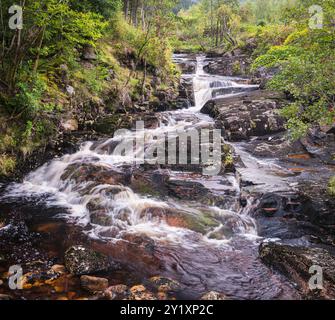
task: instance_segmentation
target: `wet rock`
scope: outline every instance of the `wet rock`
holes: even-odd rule
[[[145,286],[141,285],[137,285],[139,286],[133,286],[130,290],[130,295],[128,299],[131,300],[157,300],[157,299],[153,293],[147,290]]]
[[[173,292],[178,291],[181,289],[181,285],[176,281],[168,278],[165,278],[160,276],[157,276],[150,278],[149,281],[156,289],[157,291],[162,292]]]
[[[183,61],[185,62],[178,63],[179,68],[180,67],[182,74],[194,74],[196,70],[197,65],[196,61],[189,60],[187,61]]]
[[[105,298],[109,300],[121,300],[125,299],[130,296],[130,291],[128,287],[126,285],[122,285],[116,285],[112,286],[105,290],[104,295]]]
[[[23,289],[27,290],[35,287],[39,287],[43,286],[47,284],[51,284],[52,283],[59,278],[61,274],[56,272],[52,269],[45,271],[40,271],[37,267],[34,271],[24,274],[22,278],[22,283]]]
[[[173,180],[171,178],[167,184],[168,191],[168,195],[182,200],[198,201],[199,202],[207,205],[211,205],[219,207],[226,207],[227,201],[224,194],[219,194],[217,195],[213,193],[207,188],[199,182],[193,181],[189,181]]]
[[[299,140],[308,153],[312,156],[319,159],[321,161],[326,164],[335,165],[335,160],[334,156],[335,152],[335,135],[333,132],[334,129],[332,128],[328,130],[324,128],[318,127],[314,127],[308,131],[307,136]]]
[[[69,180],[73,180],[78,184],[82,183],[93,182],[95,186],[99,184],[104,184],[117,185],[121,184],[125,185],[129,184],[130,180],[130,173],[119,170],[114,169],[108,166],[100,165],[96,164],[92,163],[76,163],[68,166],[65,171],[61,178],[64,181]]]
[[[170,179],[167,186],[168,187],[169,195],[185,200],[198,200],[201,198],[205,197],[209,194],[209,190],[204,187],[201,183],[192,181],[186,181],[172,180]]]
[[[200,300],[206,300],[210,301],[221,300],[229,300],[225,294],[220,293],[213,291],[207,293],[200,298]]]
[[[15,265],[20,264],[26,272],[36,269],[37,267],[42,270],[47,270],[51,266],[48,258],[46,254],[38,249],[41,238],[40,234],[30,231],[26,222],[19,212],[12,212],[8,214],[11,218],[7,221],[9,222],[5,228],[0,229],[0,262],[6,263],[6,265]],[[25,215],[26,219],[27,215]]]
[[[243,148],[253,155],[257,157],[264,158],[279,158],[282,160],[289,160],[295,158],[299,158],[294,155],[302,155],[306,154],[306,150],[299,141],[290,141],[287,136],[287,132],[282,132],[282,133],[267,135],[259,137],[254,138],[246,143],[243,144]]]
[[[300,182],[298,187],[300,195],[304,204],[302,209],[302,213],[306,219],[321,229],[326,231],[332,238],[335,243],[335,197],[331,196],[328,192],[327,188],[328,184],[328,176],[322,177],[322,176],[317,179],[303,180]]]
[[[293,192],[271,193],[267,193],[262,196],[253,213],[257,223],[259,235],[263,237],[285,239],[297,239],[306,236],[323,237],[327,238],[327,234],[325,230],[326,225],[324,220],[322,221],[321,216],[322,212],[320,203],[318,209],[310,207],[312,204],[310,200],[298,192],[291,191]],[[329,219],[331,216],[325,216]]]
[[[144,167],[139,169],[135,169],[132,174],[131,182],[130,186],[134,192],[142,194],[147,194],[155,196],[159,195],[163,195],[167,193],[166,184],[169,178],[168,172],[161,170],[153,170],[147,171]]]
[[[283,103],[279,96],[269,92],[263,91],[257,91],[245,94],[236,97],[224,98],[209,101],[200,112],[210,115],[216,119],[216,126],[223,129],[225,137],[229,140],[236,141],[246,140],[253,136],[262,136],[285,131],[284,121],[278,114],[278,110],[282,107]]]
[[[104,255],[100,253],[82,246],[73,246],[66,251],[65,256],[65,265],[67,269],[71,274],[78,275],[91,274],[97,272],[106,271],[110,268],[110,264],[108,258]]]
[[[115,140],[107,139],[97,140],[92,146],[91,149],[99,154],[105,154],[112,155],[115,149],[119,144],[119,141]]]
[[[212,98],[214,99],[217,97],[227,95],[236,94],[255,91],[259,89],[257,86],[243,87],[244,86],[239,87],[238,86],[234,87],[227,87],[223,88],[213,89],[212,94]]]
[[[80,279],[82,288],[92,293],[106,290],[108,287],[108,279],[90,276],[83,275]]]
[[[90,211],[90,219],[92,224],[95,224],[101,226],[112,226],[113,224],[113,217],[109,215],[109,213],[107,209],[102,209],[100,210]]]
[[[293,246],[272,242],[266,242],[261,244],[259,251],[261,258],[263,262],[279,271],[296,283],[297,283],[301,291],[308,297],[333,298],[335,297],[335,257],[326,250],[318,248],[312,248]],[[323,276],[323,290],[312,290],[309,286],[309,282],[312,276],[316,272],[311,273],[310,268],[314,266],[318,266],[322,268]]]
[[[51,270],[56,273],[61,275],[66,273],[66,267],[63,265],[56,265],[52,266]]]
[[[214,228],[218,227],[221,223],[215,218],[217,218],[213,212],[195,212],[183,210],[169,210],[165,218],[167,224],[174,227],[185,228],[204,235],[208,233]]]
[[[181,80],[179,87],[179,95],[180,99],[183,99],[189,102],[190,105],[194,106],[195,104],[195,100],[194,89],[193,80],[190,76],[189,78],[186,77],[182,77]]]
[[[118,270],[128,268],[134,268],[134,270],[142,270],[140,271],[148,277],[156,269],[161,267],[161,261],[156,256],[156,245],[154,240],[143,234],[139,234],[122,232],[118,236],[118,241],[107,241],[103,242],[99,241],[95,241],[92,245],[93,249],[103,253],[109,257],[112,257],[114,265],[116,261],[118,263],[110,270]]]

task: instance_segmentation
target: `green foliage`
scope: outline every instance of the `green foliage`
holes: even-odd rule
[[[292,104],[282,110],[282,115],[288,120],[287,125],[290,130],[292,138],[296,139],[304,135],[310,126],[317,124],[325,125],[334,123],[335,115],[335,37],[333,26],[329,23],[333,20],[326,20],[322,29],[312,29],[308,27],[309,18],[302,6],[298,6],[294,9],[291,8],[290,14],[296,19],[301,18],[294,31],[290,33],[282,44],[271,47],[267,52],[256,59],[253,66],[254,70],[260,67],[264,67],[268,68],[277,67],[280,71],[272,80],[268,85],[269,88],[282,91],[289,95],[294,101]],[[323,3],[325,11],[325,17],[330,18],[335,13],[335,9],[331,6],[326,6],[332,1],[326,0]]]
[[[13,109],[18,108],[17,112],[24,112],[28,115],[32,115],[42,110],[44,106],[41,100],[43,95],[46,90],[47,86],[46,82],[39,76],[36,75],[28,79],[27,77],[25,81],[18,82],[17,87],[18,92],[8,103],[12,110]]]

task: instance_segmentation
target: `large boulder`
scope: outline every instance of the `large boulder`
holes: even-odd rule
[[[82,246],[73,246],[66,251],[65,256],[65,265],[67,269],[71,274],[78,275],[85,275],[109,270],[110,264],[108,257],[100,253]]]
[[[201,111],[203,113],[208,114],[215,118],[217,127],[224,129],[225,137],[232,141],[237,141],[246,140],[253,136],[262,136],[281,132],[285,130],[283,118],[279,116],[278,111],[283,105],[283,101],[279,95],[265,91],[254,91],[252,92],[233,97],[223,98],[211,100],[205,105]]]

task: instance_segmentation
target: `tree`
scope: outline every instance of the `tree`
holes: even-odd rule
[[[7,0],[1,2],[1,25],[3,26],[2,37],[2,48],[0,54],[1,65],[0,68],[0,77],[2,85],[6,88],[9,93],[15,91],[16,85],[20,71],[27,68],[35,73],[38,71],[39,61],[42,56],[49,59],[53,59],[63,53],[65,49],[88,44],[93,45],[95,41],[101,37],[104,29],[107,25],[103,20],[101,15],[90,11],[84,12],[80,11],[76,11],[70,6],[75,4],[65,0],[39,0],[21,1],[20,4],[23,8],[24,16],[24,28],[21,30],[10,30],[5,22],[9,17],[6,9],[12,1]]]

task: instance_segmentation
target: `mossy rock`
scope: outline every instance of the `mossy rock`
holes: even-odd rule
[[[65,265],[67,269],[71,274],[78,275],[83,275],[90,274],[98,272],[107,271],[110,267],[110,265],[108,257],[100,253],[82,246],[73,246],[66,251],[65,256]]]

